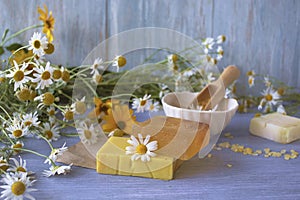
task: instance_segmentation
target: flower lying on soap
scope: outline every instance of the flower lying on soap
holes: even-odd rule
[[[150,135],[147,135],[144,141],[143,138],[141,134],[138,134],[138,140],[133,136],[132,135],[130,140],[127,140],[128,143],[132,145],[133,146],[127,146],[126,149],[126,154],[129,155],[134,154],[130,157],[132,161],[140,159],[144,162],[149,161],[150,161],[150,157],[155,157],[156,155],[156,154],[152,152],[158,149],[158,146],[157,141],[148,142],[150,141]]]

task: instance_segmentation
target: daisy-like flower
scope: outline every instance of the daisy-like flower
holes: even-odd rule
[[[14,158],[10,158],[11,161],[13,161],[14,165],[10,165],[10,168],[7,170],[15,173],[27,173],[28,175],[32,175],[33,173],[28,171],[26,167],[26,160],[23,160],[19,155],[19,162],[18,160]]]
[[[53,176],[57,174],[58,175],[62,174],[65,175],[71,171],[71,168],[72,164],[65,166],[54,166],[52,165],[49,169],[51,170],[44,170],[43,175],[47,177]]]
[[[41,66],[39,68],[35,68],[35,71],[38,73],[34,73],[33,76],[36,78],[31,81],[38,83],[37,87],[35,88],[39,89],[37,88],[45,89],[43,88],[48,87],[53,83],[52,78],[53,69],[50,65],[50,61],[49,63],[48,61],[45,67]]]
[[[148,142],[150,141],[150,135],[147,135],[144,141],[143,138],[141,134],[138,134],[138,139],[137,139],[133,136],[131,136],[130,140],[127,140],[127,142],[132,146],[127,146],[126,149],[126,154],[129,155],[134,154],[131,156],[131,160],[134,161],[140,159],[144,162],[146,162],[150,161],[150,157],[155,157],[156,155],[156,154],[152,152],[158,149],[158,146],[157,141]]]
[[[98,58],[97,57],[94,61],[93,65],[91,67],[91,74],[96,74],[94,73],[98,72],[98,70],[104,70],[103,61],[102,59]]]
[[[97,85],[101,83],[103,79],[103,76],[97,71],[93,74],[92,79],[92,81]]]
[[[219,44],[224,43],[226,40],[226,36],[224,35],[219,35],[217,38],[217,39],[216,43]]]
[[[39,18],[44,24],[43,29],[43,33],[45,33],[50,43],[51,42],[52,42],[54,37],[53,36],[54,27],[55,21],[54,17],[52,15],[52,11],[49,12],[49,16],[48,13],[48,9],[46,5],[44,5],[44,9],[46,10],[42,10],[39,6],[38,9],[38,13],[40,14]]]
[[[255,77],[253,76],[249,76],[248,79],[248,84],[250,88],[254,86],[255,81]]]
[[[287,114],[285,109],[283,105],[279,105],[277,108],[276,112],[280,113],[284,115],[286,115]]]
[[[148,105],[147,110],[151,112],[155,112],[159,111],[160,107],[159,102],[153,101],[151,101]]]
[[[75,99],[77,100],[73,103],[72,103],[71,107],[72,111],[76,114],[84,114],[86,112],[87,108],[86,104],[85,103],[85,95],[81,100]]]
[[[272,84],[269,78],[270,77],[264,77],[264,83],[266,87],[271,87]]]
[[[68,122],[74,120],[74,113],[72,109],[70,108],[72,107],[66,107],[62,113],[64,117],[63,120],[64,121]]]
[[[273,106],[276,106],[279,101],[280,97],[280,96],[275,90],[270,87],[266,89],[262,92],[263,97],[259,104],[258,109],[261,110],[265,104],[265,111],[271,111]]]
[[[21,121],[16,122],[18,123],[14,123],[7,128],[8,131],[12,133],[11,134],[10,137],[16,139],[20,138],[29,134],[27,133],[29,132],[28,127],[24,126]]]
[[[163,84],[159,84],[160,88],[161,88],[159,94],[159,98],[161,99],[164,95],[169,93],[170,91],[167,85],[162,83]]]
[[[31,38],[29,42],[30,48],[29,46],[28,50],[32,50],[34,54],[35,54],[39,57],[41,57],[46,54],[45,53],[44,49],[48,48],[47,47],[48,42],[46,36],[42,37],[41,33],[35,32]]]
[[[17,63],[18,62],[13,61],[14,63],[14,70],[12,70],[9,72],[11,73],[6,76],[9,78],[13,78],[11,79],[10,79],[10,83],[13,82],[14,82],[14,90],[15,92],[18,88],[22,88],[24,84],[31,80],[32,79],[28,76],[32,71],[33,70],[26,71],[28,64],[24,62],[21,68],[19,66]]]
[[[59,129],[57,125],[52,125],[51,127],[50,123],[46,122],[47,123],[43,123],[43,127],[41,129],[42,135],[48,139],[50,141],[55,141],[60,137],[59,133]]]
[[[170,56],[169,54],[167,58],[168,60],[168,64],[170,65],[175,64],[178,59],[178,56],[175,54],[170,54]]]
[[[203,47],[204,45],[204,50],[205,54],[208,54],[209,53],[209,49],[210,51],[213,47],[213,46],[215,43],[213,38],[205,38],[203,42],[202,43]]]
[[[59,101],[59,97],[55,97],[52,93],[48,92],[47,92],[43,94],[41,94],[41,95],[34,98],[34,101],[40,101],[42,102],[38,105],[38,109],[39,108],[46,106],[50,106],[53,105],[55,101]]]
[[[1,198],[18,200],[22,200],[24,197],[30,199],[36,199],[28,193],[32,192],[37,190],[36,189],[30,188],[35,181],[36,180],[31,181],[29,177],[28,178],[27,173],[14,173],[16,174],[10,173],[6,173],[6,176],[1,181],[5,184],[0,186],[0,188],[1,188],[5,189],[1,192]]]
[[[0,170],[2,171],[6,171],[9,167],[9,165],[6,159],[5,160],[3,156],[1,156],[0,159]]]
[[[78,128],[77,126],[77,130],[80,138],[82,142],[89,145],[94,144],[97,142],[98,138],[98,134],[96,129],[94,125],[93,124],[89,125],[88,126],[86,122],[82,122],[82,124],[81,122]]]
[[[47,112],[49,116],[54,116],[57,112],[57,111],[54,106],[51,106],[47,108]]]
[[[22,151],[20,150],[18,150],[24,147],[24,143],[21,141],[17,141],[16,143],[11,145],[11,147],[13,150],[13,155],[16,155]]]
[[[66,150],[67,152],[68,147],[64,146],[67,144],[65,142],[62,147],[58,148],[54,148],[51,152],[49,156],[49,158],[48,158],[43,162],[46,163],[47,163],[51,165],[53,163],[51,162],[56,162],[57,158],[57,156],[62,155]]]
[[[38,126],[40,123],[40,121],[39,121],[37,112],[36,111],[33,113],[26,114],[21,116],[22,123],[26,126],[30,127],[33,126],[38,127]]]
[[[196,74],[196,71],[193,67],[192,69],[186,70],[184,71],[182,75],[186,77],[190,77]]]
[[[133,99],[132,108],[137,110],[135,111],[137,112],[144,112],[148,105],[150,101],[151,95],[149,95],[145,94],[143,98],[135,98]]]
[[[119,71],[119,67],[120,68],[126,65],[126,61],[127,62],[125,57],[124,57],[120,55],[121,56],[116,56],[114,59],[112,66],[117,67],[117,71]]]
[[[62,67],[61,70],[62,76],[61,74],[61,79],[66,83],[70,80],[71,76],[70,78],[70,73],[66,68]]]
[[[251,76],[255,76],[256,75],[254,71],[255,70],[251,70],[246,73],[246,74],[248,77]]]
[[[217,52],[218,56],[217,54],[217,60],[221,60],[223,57],[224,51],[222,47],[223,46],[218,46],[217,48]]]

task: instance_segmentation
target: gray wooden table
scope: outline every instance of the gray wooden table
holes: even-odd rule
[[[77,167],[73,167],[72,171],[69,175],[46,178],[41,175],[43,170],[48,167],[41,158],[28,154],[22,155],[27,160],[29,168],[36,172],[37,181],[34,186],[39,191],[32,193],[37,199],[119,199],[220,199],[300,199],[300,158],[287,161],[282,158],[266,158],[262,156],[247,156],[239,153],[235,153],[226,148],[220,151],[213,149],[211,158],[200,159],[196,157],[184,163],[176,173],[174,180],[166,181],[135,177],[104,175],[97,174],[94,170]],[[299,141],[286,145],[279,144],[250,135],[248,131],[249,122],[252,116],[251,114],[236,114],[230,124],[224,131],[218,142],[228,141],[231,143],[237,143],[257,149],[270,148],[278,151],[284,148],[288,150],[293,149],[299,151]],[[47,154],[48,152],[43,141],[38,141],[36,145],[30,144],[26,144],[34,149]],[[66,139],[68,147],[80,140],[77,138],[63,138],[54,144],[60,147]],[[234,137],[232,140],[223,136],[225,132],[230,132]],[[231,169],[226,164],[232,164]]]

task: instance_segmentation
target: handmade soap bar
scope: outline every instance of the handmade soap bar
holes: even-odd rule
[[[101,148],[97,153],[97,173],[134,176],[153,178],[165,180],[169,180],[173,178],[173,174],[183,161],[177,160],[171,157],[162,156],[158,155],[150,158],[152,159],[148,162],[143,162],[139,159],[140,160],[131,161],[131,155],[126,155],[125,147],[130,145],[126,141],[130,138],[115,137],[111,137]]]
[[[251,120],[250,127],[250,132],[254,135],[255,135],[268,139],[281,143],[289,143],[294,141],[298,139],[300,139],[300,119],[278,113],[272,113],[270,114],[264,115],[260,117],[256,117]]]

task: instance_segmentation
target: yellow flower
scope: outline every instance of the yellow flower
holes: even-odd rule
[[[46,5],[44,5],[44,9],[46,10],[42,10],[39,6],[38,8],[38,12],[40,15],[39,19],[44,23],[43,29],[43,33],[45,33],[47,37],[49,42],[51,43],[52,42],[54,38],[53,34],[55,21],[54,17],[52,15],[52,11],[49,12],[49,16],[48,13],[48,9]]]
[[[103,131],[106,132],[110,132],[116,130],[114,129],[119,129],[125,132],[126,133],[131,133],[133,125],[135,125],[136,121],[136,116],[133,115],[133,110],[128,108],[128,106],[126,105],[116,105],[118,106],[114,106],[113,109],[109,109],[108,111],[108,115],[103,116],[103,120],[105,120],[105,122],[102,126]]]

